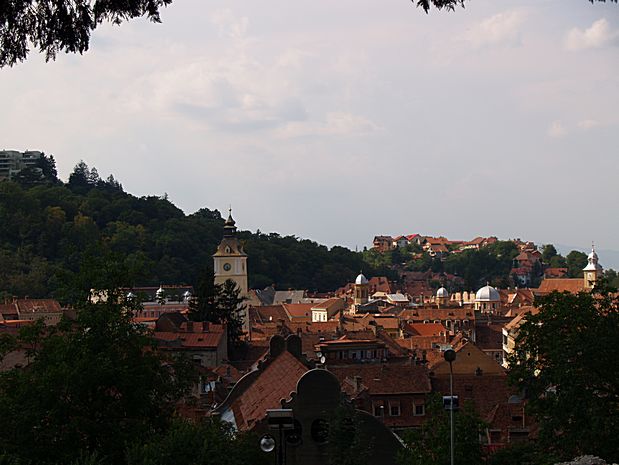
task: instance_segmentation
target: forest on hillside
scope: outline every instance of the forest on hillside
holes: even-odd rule
[[[224,222],[219,211],[204,208],[187,215],[164,196],[135,196],[125,191],[112,174],[103,180],[95,168],[81,162],[76,165],[67,182],[58,179],[54,158],[43,155],[38,166],[24,169],[10,181],[0,183],[0,301],[13,297],[56,297],[63,301],[63,291],[86,260],[91,261],[110,255],[123,262],[131,271],[134,286],[182,284],[194,285],[204,271],[212,267],[212,256],[222,236]],[[499,286],[511,286],[510,268],[517,250],[511,241],[502,241],[478,251],[472,250],[440,260],[423,253],[419,259],[419,250],[395,250],[381,254],[372,249],[357,253],[341,246],[328,247],[307,239],[270,233],[238,231],[248,256],[249,285],[252,289],[274,285],[278,289],[294,288],[320,292],[332,291],[354,280],[360,269],[368,277],[381,275],[396,281],[401,271],[431,271],[459,276],[467,289],[473,289],[489,282]],[[575,251],[563,259],[552,247],[544,249],[545,261],[553,266],[568,266],[571,276],[579,275],[587,255]],[[619,278],[613,270],[607,270],[609,280],[619,284]]]
[[[122,185],[111,175],[103,180],[95,169],[80,161],[66,183],[58,179],[53,157],[44,156],[39,167],[23,169],[13,180],[0,182],[0,298],[58,296],[58,290],[78,272],[85,259],[91,260],[106,254],[113,254],[131,268],[134,285],[194,284],[202,272],[213,264],[211,256],[222,237],[224,221],[219,211],[204,208],[187,215],[165,197],[151,196],[137,197],[124,191]],[[261,288],[273,284],[279,289],[298,288],[314,291],[331,291],[352,281],[361,269],[370,276],[379,274],[394,276],[392,271],[364,263],[362,254],[337,246],[330,248],[310,240],[270,233],[240,231],[239,235],[248,254],[249,283],[252,288]]]

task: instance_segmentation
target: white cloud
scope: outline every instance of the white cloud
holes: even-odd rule
[[[606,19],[602,18],[594,22],[589,28],[582,30],[579,28],[574,28],[569,31],[565,38],[565,49],[572,51],[576,51],[595,48],[601,48],[610,45],[619,43],[619,30],[613,30]]]
[[[223,9],[215,12],[211,17],[211,22],[218,27],[220,36],[225,37],[229,37],[235,39],[241,39],[246,38],[249,20],[246,16],[238,17],[229,9]]]
[[[579,128],[587,130],[587,129],[591,129],[600,125],[600,122],[596,120],[592,119],[587,119],[578,122],[578,126]]]
[[[522,10],[513,10],[494,15],[478,23],[466,32],[465,39],[476,47],[488,45],[503,45],[512,46],[519,45],[521,41],[521,27],[526,17],[526,13]]]
[[[555,138],[560,138],[565,136],[568,132],[564,125],[559,121],[554,121],[550,126],[547,133],[550,137]]]
[[[282,128],[277,133],[278,137],[289,138],[305,136],[330,136],[335,135],[339,136],[354,135],[362,135],[371,133],[380,129],[375,123],[363,117],[346,112],[330,112],[325,115],[324,121],[309,121],[291,122]]]

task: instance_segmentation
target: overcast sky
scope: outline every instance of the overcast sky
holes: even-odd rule
[[[64,180],[81,158],[105,176],[111,173],[134,195],[167,195],[188,214],[204,206],[225,211],[230,203],[240,228],[299,235],[322,243],[364,247],[377,234],[440,234],[459,240],[485,234],[586,247],[594,240],[600,249],[619,249],[619,159],[619,5],[590,3],[584,0],[471,0],[463,11],[424,13],[407,0],[246,0],[177,0],[162,13],[163,25],[140,20],[96,30],[89,52],[83,56],[63,55],[48,64],[35,52],[26,63],[0,70],[0,149],[41,150],[54,155]]]

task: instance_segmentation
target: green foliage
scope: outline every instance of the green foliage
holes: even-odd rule
[[[557,268],[567,268],[567,262],[565,258],[561,255],[556,255],[551,258],[549,263],[550,267]]]
[[[558,255],[557,251],[553,244],[547,244],[542,247],[542,258],[544,263],[550,263],[553,258]]]
[[[123,21],[144,16],[154,22],[160,22],[160,7],[170,4],[172,0],[127,0],[119,1],[92,0],[76,2],[65,0],[40,0],[36,2],[15,0],[5,0],[0,9],[0,67],[11,66],[26,59],[32,45],[46,55],[46,60],[55,59],[58,52],[82,53],[88,50],[91,32],[104,21],[119,24]]]
[[[534,465],[555,465],[560,459],[550,451],[545,449],[535,442],[526,442],[524,443],[513,443],[506,447],[501,449],[490,456],[488,461],[488,465],[517,465],[521,464]]]
[[[538,314],[528,316],[520,328],[516,341],[516,349],[510,358],[510,380],[527,393],[529,410],[536,417],[540,427],[540,441],[543,447],[566,459],[585,453],[598,455],[609,461],[619,461],[619,450],[616,446],[616,438],[619,431],[619,361],[613,349],[619,339],[619,301],[606,291],[603,283],[599,283],[596,293],[592,294],[584,292],[574,295],[567,293],[553,293],[539,300],[536,305],[541,309]]]
[[[603,276],[604,280],[608,283],[609,287],[615,290],[619,289],[619,273],[613,269],[608,269],[603,272]]]
[[[583,275],[582,269],[587,265],[587,256],[585,253],[573,250],[566,257],[566,262],[568,270],[568,276],[572,278],[582,277]]]
[[[189,304],[189,318],[193,321],[205,321],[213,323],[226,325],[228,341],[228,348],[233,349],[238,348],[242,345],[243,327],[243,319],[247,311],[247,307],[244,303],[246,299],[241,295],[241,291],[234,281],[228,279],[222,284],[214,284],[214,276],[211,269],[207,269],[201,275],[195,289],[195,293]]]
[[[162,283],[193,284],[205,266],[212,263],[211,255],[222,237],[223,221],[218,211],[204,208],[188,216],[166,199],[154,196],[136,197],[124,192],[119,182],[112,176],[103,181],[96,170],[81,162],[75,168],[68,183],[46,182],[30,186],[22,186],[15,182],[0,182],[0,278],[3,285],[0,297],[22,296],[39,297],[54,296],[63,298],[62,284],[78,272],[85,256],[95,257],[115,252],[121,256],[125,266],[133,270],[130,285],[158,285]],[[369,276],[380,274],[394,278],[395,274],[384,266],[378,267],[365,263],[363,255],[338,246],[329,249],[312,241],[274,234],[239,232],[249,256],[249,286],[261,288],[275,283],[280,289],[297,288],[319,291],[330,291],[351,282],[361,269]]]
[[[108,462],[115,463],[121,461],[125,443],[161,431],[167,427],[176,402],[188,390],[191,366],[183,360],[167,359],[155,351],[152,339],[144,327],[131,323],[131,316],[134,302],[126,301],[123,291],[112,285],[122,281],[126,272],[110,263],[108,267],[97,267],[103,281],[110,282],[110,286],[95,288],[93,295],[101,297],[99,301],[82,301],[76,307],[77,317],[75,321],[64,320],[57,327],[45,327],[40,323],[27,326],[21,330],[17,343],[27,348],[30,362],[26,369],[15,368],[0,375],[0,449],[26,462],[41,464],[52,463],[68,463],[83,456],[83,463],[97,463],[92,454],[104,454]]]
[[[234,433],[230,425],[215,419],[206,419],[196,424],[178,419],[173,422],[170,429],[146,442],[137,442],[130,446],[127,453],[127,465],[251,465],[267,464],[269,457],[259,449],[259,439],[255,435],[242,433]]]
[[[443,465],[450,462],[450,423],[449,412],[444,410],[441,397],[435,394],[429,398],[427,406],[428,419],[424,423],[420,429],[407,431],[403,438],[407,447],[399,456],[398,460],[401,465]],[[462,409],[454,413],[454,461],[460,465],[477,465],[482,463],[482,449],[480,441],[480,435],[485,426],[474,410],[473,406],[467,402]]]
[[[512,268],[514,258],[519,254],[516,245],[510,241],[498,241],[478,250],[472,249],[465,250],[458,254],[452,254],[448,256],[444,263],[444,270],[449,273],[462,277],[464,280],[464,285],[465,289],[476,289],[484,285],[488,282],[498,286],[507,287],[509,273]]]

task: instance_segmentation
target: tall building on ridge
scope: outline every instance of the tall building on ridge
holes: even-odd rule
[[[226,280],[231,280],[235,282],[241,291],[241,296],[248,297],[247,256],[237,236],[237,230],[235,222],[232,217],[230,208],[228,219],[225,221],[223,237],[213,257],[214,263],[214,280],[215,284],[223,284]],[[244,316],[243,329],[248,335],[249,331],[249,319],[246,311]]]
[[[23,169],[29,167],[35,167],[41,158],[43,152],[37,151],[30,151],[22,152],[10,150],[0,151],[0,179],[11,179]]]

